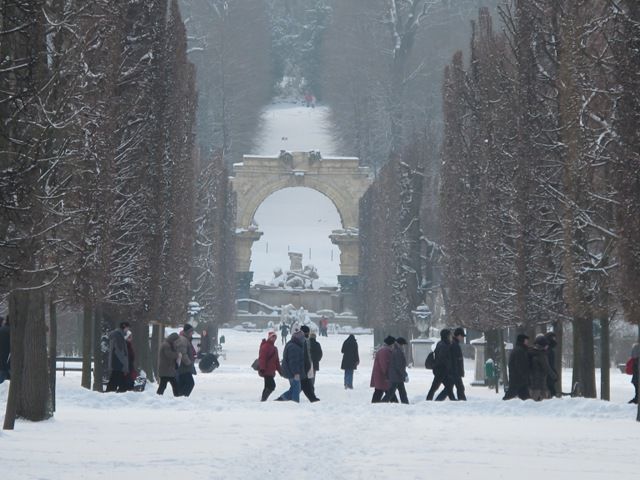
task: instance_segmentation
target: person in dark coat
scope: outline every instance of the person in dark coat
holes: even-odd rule
[[[639,370],[640,354],[640,343],[635,343],[632,348],[631,352],[632,366],[632,377],[631,381],[634,387],[635,391],[634,397],[628,403],[634,404],[638,404],[638,398],[639,400],[638,391]]]
[[[556,368],[556,360],[555,349],[557,345],[556,334],[553,332],[548,332],[544,335],[548,342],[548,347],[546,351],[550,368],[552,369],[555,375],[555,379],[550,376],[547,379],[547,386],[549,393],[549,397],[554,397],[558,396],[556,387],[558,375]]]
[[[319,364],[323,356],[323,353],[321,345],[317,340],[315,333],[310,333],[309,338],[309,344],[311,356],[314,372],[314,377],[310,380],[315,389],[315,380],[317,376],[319,369]]]
[[[538,401],[549,398],[548,379],[550,378],[555,382],[557,376],[549,364],[547,352],[548,346],[548,341],[544,335],[538,335],[534,342],[534,348],[529,350],[530,362],[530,396],[533,400]]]
[[[193,377],[196,373],[195,364],[196,353],[192,343],[192,338],[194,330],[192,325],[186,323],[180,333],[178,338],[175,343],[176,350],[181,354],[181,356],[177,371],[178,375],[178,383],[180,396],[189,397],[195,385]]]
[[[384,340],[383,344],[376,353],[372,370],[370,385],[374,390],[371,402],[374,403],[384,402],[388,401],[388,397],[386,395],[390,387],[388,378],[388,374],[391,362],[392,352],[391,347],[395,342],[395,338],[391,336],[387,336]]]
[[[179,337],[178,333],[170,333],[168,338],[164,340],[159,350],[158,359],[158,374],[160,381],[156,394],[163,395],[168,382],[171,385],[174,397],[176,397],[180,395],[177,379],[177,363],[181,358],[181,354],[176,349],[175,344]]]
[[[407,370],[406,372],[407,363],[403,348],[407,345],[407,341],[402,337],[398,337],[392,348],[392,352],[390,365],[388,375],[390,387],[387,397],[391,402],[397,402],[395,392],[398,391],[400,396],[400,401],[404,404],[409,404],[407,393],[404,384],[407,378]]]
[[[125,379],[128,392],[134,390],[135,381],[138,375],[137,371],[135,367],[135,353],[133,345],[133,337],[132,332],[130,329],[125,336],[127,350],[129,369]]]
[[[10,331],[9,320],[0,317],[0,383],[4,383],[4,380],[10,379]]]
[[[127,344],[125,337],[130,328],[129,322],[120,322],[119,328],[112,331],[109,335],[109,351],[108,370],[110,373],[109,381],[104,392],[125,392],[127,389],[127,376],[129,372],[129,364]]]
[[[464,342],[464,338],[466,335],[463,328],[459,327],[454,330],[453,339],[451,346],[451,353],[453,365],[452,378],[453,376],[453,383],[456,389],[457,400],[466,401],[465,389],[463,379],[465,373],[464,366],[464,358],[460,344]]]
[[[350,334],[343,343],[341,350],[343,356],[341,364],[341,369],[345,370],[344,377],[344,385],[345,389],[353,389],[353,378],[354,372],[359,364],[359,357],[357,340],[353,334]]]
[[[280,326],[280,330],[282,339],[282,343],[284,346],[287,342],[287,337],[289,333],[289,327],[286,323],[282,322]]]
[[[289,380],[290,388],[275,400],[284,401],[292,400],[299,403],[300,399],[301,385],[301,379],[304,369],[304,345],[305,341],[303,332],[299,331],[292,335],[291,340],[286,345],[283,352],[283,357],[281,366],[282,376]]]
[[[304,336],[305,341],[303,346],[304,360],[304,370],[301,379],[301,390],[310,402],[316,402],[320,400],[315,394],[314,380],[315,376],[315,372],[312,358],[310,342],[310,329],[307,325],[303,325],[300,329]]]
[[[436,346],[434,353],[434,378],[430,389],[425,400],[433,400],[434,395],[440,385],[444,385],[443,391],[436,397],[436,401],[442,401],[447,397],[451,400],[456,400],[452,390],[453,386],[453,362],[451,352],[451,331],[447,329],[443,329],[440,333],[441,339]]]
[[[276,332],[269,332],[266,339],[263,339],[260,346],[258,359],[259,367],[258,373],[264,380],[264,387],[262,392],[261,401],[266,401],[270,395],[276,388],[275,377],[276,372],[281,373],[281,368],[278,351],[275,345],[277,338]]]
[[[530,398],[529,392],[530,370],[529,348],[528,343],[529,337],[524,334],[519,334],[516,339],[516,343],[510,355],[508,363],[509,377],[509,384],[508,389],[502,400],[508,400],[517,397],[523,400]]]

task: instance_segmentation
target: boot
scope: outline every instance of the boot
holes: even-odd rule
[[[262,394],[261,401],[263,402],[267,400],[270,395],[270,394],[274,391],[266,388],[264,388]]]

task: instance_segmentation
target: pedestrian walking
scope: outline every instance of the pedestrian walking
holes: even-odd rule
[[[304,354],[304,369],[301,378],[301,390],[310,402],[314,402],[319,401],[315,393],[315,389],[313,381],[315,374],[311,352],[310,339],[310,328],[306,325],[300,326],[300,331],[303,332],[304,338],[303,352]]]
[[[453,339],[451,347],[451,353],[453,365],[453,383],[456,390],[456,396],[458,400],[466,401],[465,389],[463,379],[465,373],[464,366],[464,358],[460,344],[464,343],[464,339],[466,335],[463,328],[459,327],[454,330]]]
[[[133,334],[131,330],[128,330],[125,336],[127,351],[128,359],[128,363],[129,367],[128,372],[125,377],[126,387],[127,391],[131,391],[134,390],[135,380],[137,379],[138,373],[135,367],[135,352],[133,342]]]
[[[548,347],[546,351],[549,365],[554,374],[555,378],[548,376],[547,381],[547,387],[550,397],[554,397],[558,396],[558,388],[556,387],[557,383],[558,374],[556,368],[556,356],[555,349],[557,345],[556,335],[555,332],[548,332],[544,335],[548,343]]]
[[[314,371],[314,375],[311,381],[315,389],[315,382],[319,369],[319,364],[323,356],[323,353],[321,345],[317,340],[315,331],[309,334],[309,344],[311,356],[312,363]]]
[[[127,375],[129,372],[129,364],[127,344],[125,337],[130,328],[130,323],[125,321],[120,323],[119,328],[112,331],[109,335],[109,354],[108,361],[109,381],[104,392],[111,392],[116,391],[121,393],[127,391]]]
[[[341,364],[341,369],[344,370],[344,385],[345,389],[353,389],[353,382],[354,372],[359,364],[359,356],[357,340],[353,334],[350,334],[343,343],[341,350],[343,356]]]
[[[282,342],[283,345],[286,345],[287,341],[287,337],[289,333],[289,327],[286,323],[282,322],[280,326],[280,330],[281,334]]]
[[[508,389],[502,400],[508,400],[517,397],[523,400],[530,398],[529,390],[530,374],[530,369],[529,348],[528,343],[529,337],[524,334],[519,334],[516,339],[516,343],[510,355],[508,363],[509,375],[509,384]]]
[[[452,390],[453,386],[453,365],[451,353],[451,331],[447,329],[443,329],[440,333],[441,339],[437,344],[434,353],[434,378],[430,389],[427,395],[427,400],[432,400],[440,385],[444,386],[442,392],[436,397],[436,401],[442,401],[447,397],[451,400],[456,400]]]
[[[167,384],[171,385],[174,397],[180,396],[180,393],[177,380],[177,364],[180,363],[181,355],[176,349],[176,343],[179,338],[179,334],[174,332],[170,334],[168,338],[163,341],[159,350],[158,367],[158,374],[160,381],[156,394],[163,395],[166,388]]]
[[[181,354],[180,362],[177,369],[178,377],[178,383],[180,396],[189,397],[195,385],[193,377],[196,373],[195,366],[195,360],[196,354],[195,349],[192,344],[193,329],[192,325],[186,323],[180,333],[178,338],[175,343],[176,351]]]
[[[281,364],[282,376],[289,380],[289,389],[278,397],[276,401],[287,401],[291,400],[299,403],[300,399],[302,373],[304,369],[304,333],[300,331],[292,335],[291,339],[285,346],[283,353],[283,359]]]
[[[383,344],[378,350],[375,355],[370,384],[370,387],[374,388],[374,392],[372,398],[371,403],[378,403],[388,401],[388,396],[386,395],[390,387],[388,376],[391,362],[392,352],[391,347],[395,342],[395,338],[391,336],[387,336],[384,340]]]
[[[530,396],[533,400],[538,401],[549,398],[548,380],[556,381],[557,377],[554,371],[549,364],[547,352],[548,346],[548,342],[545,336],[541,334],[535,338],[533,349],[529,349],[530,361]]]
[[[639,369],[640,345],[639,343],[635,343],[632,348],[630,357],[632,378],[631,381],[634,387],[635,391],[634,397],[628,403],[638,404],[638,400],[639,398],[638,393]]]
[[[389,384],[390,386],[388,395],[389,401],[393,402],[395,400],[397,403],[395,392],[398,391],[399,393],[401,403],[405,404],[409,404],[407,393],[405,387],[405,383],[408,377],[406,367],[407,369],[407,362],[403,349],[407,345],[407,341],[402,337],[398,337],[392,348],[391,360],[388,374]]]
[[[281,373],[281,366],[280,364],[278,350],[275,344],[277,337],[276,333],[272,331],[267,334],[267,338],[262,340],[259,350],[258,362],[259,366],[258,374],[264,379],[264,386],[261,397],[261,401],[266,401],[270,395],[276,388],[275,377],[276,372]]]

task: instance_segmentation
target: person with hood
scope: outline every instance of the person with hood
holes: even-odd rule
[[[392,354],[391,346],[395,343],[395,338],[391,336],[387,336],[384,340],[383,344],[378,350],[375,355],[370,384],[370,387],[374,388],[374,392],[372,398],[371,403],[378,403],[388,401],[388,396],[386,395],[390,387],[388,377]]]
[[[272,331],[268,333],[267,338],[262,340],[259,350],[259,354],[258,358],[259,368],[258,373],[264,380],[264,387],[262,392],[261,401],[266,401],[270,395],[276,388],[275,377],[276,372],[281,373],[281,365],[280,365],[278,349],[275,345],[278,336]]]
[[[195,361],[196,353],[191,341],[193,334],[193,328],[191,324],[186,323],[179,335],[179,337],[175,342],[176,351],[181,354],[181,359],[177,369],[178,377],[178,383],[180,396],[189,397],[195,385],[193,375],[196,374],[195,365]]]
[[[638,391],[639,367],[640,358],[640,343],[635,343],[632,348],[630,357],[632,362],[632,377],[631,381],[634,387],[635,391],[635,396],[627,403],[634,404],[638,404],[638,398],[639,400]]]
[[[502,400],[508,400],[517,397],[523,400],[530,398],[529,392],[530,370],[529,348],[528,343],[529,337],[525,334],[519,334],[516,339],[516,343],[510,355],[508,363],[509,379],[509,384],[508,388]]]
[[[310,340],[310,328],[306,325],[300,326],[300,331],[303,332],[304,340],[303,348],[304,358],[304,368],[301,380],[301,390],[310,402],[315,402],[319,401],[315,394],[315,389],[313,381],[315,377],[315,373],[311,351]]]
[[[436,397],[436,401],[442,401],[447,397],[451,400],[455,401],[456,399],[453,393],[453,364],[451,352],[451,331],[447,329],[443,329],[440,333],[441,339],[437,344],[434,353],[434,378],[430,389],[425,400],[433,400],[434,395],[440,385],[444,385],[443,391]]]
[[[555,349],[557,345],[556,335],[555,332],[548,332],[544,335],[548,343],[548,347],[546,351],[550,368],[552,369],[555,375],[555,379],[550,376],[547,379],[547,388],[549,392],[549,397],[554,397],[558,396],[556,387],[557,381],[558,376],[556,368],[556,360]]]
[[[129,362],[127,344],[125,337],[130,328],[130,323],[125,321],[120,323],[119,328],[112,331],[109,335],[109,346],[108,369],[110,373],[109,381],[104,392],[125,392],[127,389],[127,376],[129,372]]]
[[[179,338],[179,334],[174,332],[170,334],[168,338],[163,341],[159,351],[158,366],[158,374],[160,381],[157,391],[157,395],[163,395],[168,382],[171,385],[174,397],[180,396],[178,384],[176,377],[177,373],[177,365],[180,361],[182,356],[176,349],[176,342]]]
[[[549,398],[548,379],[555,381],[558,377],[549,364],[548,354],[547,356],[548,343],[547,338],[541,334],[536,337],[534,344],[534,348],[529,351],[530,359],[530,396],[533,400],[538,401]]]
[[[359,364],[359,357],[357,340],[353,334],[350,334],[343,343],[341,350],[343,356],[341,364],[341,369],[345,370],[344,377],[344,385],[345,389],[353,389],[353,380],[354,372]]]
[[[276,399],[278,401],[287,401],[292,400],[299,403],[300,399],[301,385],[301,380],[305,366],[304,365],[304,332],[298,331],[292,335],[291,340],[285,345],[281,367],[282,372],[282,376],[289,380],[290,388]]]
[[[311,358],[313,366],[314,372],[314,377],[310,380],[315,389],[315,380],[317,376],[317,372],[319,371],[319,363],[323,356],[323,353],[321,345],[317,340],[317,337],[315,332],[309,334],[309,343]]]
[[[463,328],[459,327],[454,330],[453,339],[451,346],[451,352],[453,368],[452,375],[453,379],[453,383],[456,389],[457,400],[466,401],[465,389],[463,379],[465,373],[464,368],[464,358],[460,344],[464,342],[464,338],[466,335]]]
[[[392,348],[392,352],[390,365],[388,373],[389,384],[390,386],[388,394],[389,400],[393,402],[396,398],[395,392],[398,390],[400,397],[400,401],[404,404],[409,404],[407,393],[404,384],[407,378],[407,363],[403,348],[407,345],[407,341],[402,337],[398,337]]]
[[[10,330],[9,319],[0,317],[0,384],[4,382],[4,380],[10,379]]]

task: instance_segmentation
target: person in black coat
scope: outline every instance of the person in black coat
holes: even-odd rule
[[[407,379],[407,374],[406,370],[407,364],[406,358],[404,354],[403,347],[407,345],[407,341],[402,337],[398,337],[392,349],[391,361],[388,374],[390,388],[387,394],[387,400],[393,403],[397,403],[397,399],[395,394],[396,390],[399,392],[400,400],[403,404],[409,404],[407,393],[404,384]]]
[[[0,317],[0,383],[3,383],[5,379],[10,379],[10,332],[9,321]]]
[[[353,389],[353,379],[354,371],[356,370],[359,363],[359,356],[357,340],[353,334],[350,334],[343,343],[341,350],[343,357],[341,364],[341,369],[345,370],[344,377],[344,385],[345,389]]]
[[[551,375],[547,377],[547,387],[550,397],[557,397],[557,390],[556,385],[558,376],[556,368],[556,360],[555,349],[557,345],[556,334],[553,332],[548,332],[544,335],[548,343],[548,347],[546,351],[547,356],[549,365],[555,376],[555,379]]]
[[[518,397],[522,400],[529,399],[530,363],[528,342],[529,338],[526,334],[518,334],[516,344],[510,356],[508,364],[509,374],[509,387],[502,400],[509,400]]]
[[[320,360],[322,359],[323,354],[321,346],[316,337],[317,337],[315,333],[310,333],[309,338],[309,345],[312,363],[314,371],[314,377],[310,379],[312,384],[315,386],[315,381],[319,367]]]
[[[464,338],[466,335],[463,328],[460,327],[455,329],[451,346],[451,353],[453,366],[453,370],[452,374],[453,378],[453,383],[456,389],[457,400],[466,401],[465,390],[462,378],[463,378],[465,373],[464,368],[464,359],[460,343],[464,343]]]
[[[425,400],[433,400],[434,395],[440,385],[444,385],[443,391],[436,397],[436,401],[442,401],[447,397],[451,400],[456,400],[452,390],[453,384],[453,364],[451,352],[451,331],[447,329],[443,329],[440,333],[441,339],[436,346],[434,353],[434,378],[430,389]]]
[[[310,339],[309,340],[310,331],[309,326],[303,325],[299,330],[303,332],[305,341],[303,346],[304,362],[304,370],[301,379],[301,390],[310,402],[320,401],[315,394],[313,379],[315,375],[311,354]]]

